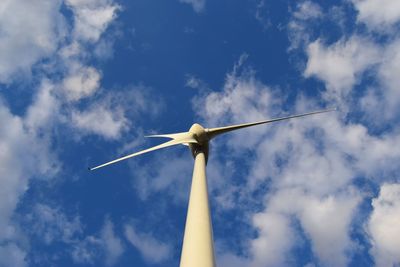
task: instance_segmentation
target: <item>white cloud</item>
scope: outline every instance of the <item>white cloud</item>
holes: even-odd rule
[[[45,133],[41,130],[47,127],[54,122],[55,118],[59,115],[59,107],[60,103],[54,94],[55,92],[55,85],[49,80],[43,80],[40,86],[32,104],[28,108],[27,112],[25,116],[26,124],[31,131]]]
[[[22,250],[17,245],[10,243],[12,244],[5,244],[4,246],[0,246],[0,266],[4,266],[4,267],[8,266],[19,267],[23,267],[27,266],[25,261],[26,253],[26,252]]]
[[[204,81],[194,75],[190,74],[186,74],[185,76],[186,80],[185,82],[185,86],[190,88],[202,90],[206,89],[208,87]]]
[[[239,123],[262,120],[269,117],[273,114],[272,110],[280,104],[280,100],[275,96],[275,92],[271,89],[255,79],[253,71],[247,70],[238,78],[236,73],[246,59],[246,55],[242,55],[237,65],[235,65],[232,73],[227,75],[222,92],[211,92],[194,99],[194,109],[198,115],[202,117],[206,122],[205,127],[213,127],[231,124],[241,122]],[[244,136],[232,135],[228,142],[231,144],[237,144],[232,149],[241,149],[246,147],[250,147],[259,141],[260,133],[264,132],[262,128],[253,128],[249,130],[244,130],[248,138],[241,138]]]
[[[75,58],[79,56],[84,50],[81,44],[76,40],[75,40],[71,42],[71,43],[60,48],[58,52],[59,54],[63,59],[63,60],[67,61],[71,58]]]
[[[101,241],[97,238],[94,236],[88,236],[76,243],[72,246],[71,257],[74,263],[83,264],[94,264],[95,261],[98,256],[99,250],[98,252],[100,245],[101,247]]]
[[[359,21],[365,23],[369,27],[374,30],[385,30],[389,28],[400,21],[400,2],[395,0],[352,0],[353,3],[358,11],[358,15],[357,17]]]
[[[107,266],[113,266],[118,261],[119,257],[123,254],[124,250],[121,239],[117,237],[114,231],[114,225],[110,219],[106,218],[102,228],[99,232],[93,235],[84,235],[84,227],[81,222],[79,216],[73,215],[68,216],[59,208],[43,204],[36,204],[33,208],[31,213],[26,215],[25,222],[30,226],[24,230],[43,242],[46,246],[50,246],[55,243],[62,244],[67,247],[55,254],[58,257],[64,253],[70,254],[74,262],[81,263],[93,263],[102,259]]]
[[[103,240],[106,253],[106,265],[109,266],[113,266],[117,261],[124,251],[121,240],[115,235],[114,230],[114,226],[112,222],[108,219],[107,218],[101,231],[101,239]]]
[[[367,229],[371,237],[372,248],[370,252],[374,257],[376,266],[394,266],[400,264],[400,184],[386,184],[381,185],[379,197],[373,199],[372,202],[373,210],[367,225]]]
[[[77,239],[73,240],[70,253],[72,258],[74,262],[81,264],[87,263],[89,264],[93,264],[99,261],[104,261],[106,266],[112,266],[116,264],[121,256],[125,250],[121,240],[114,231],[114,224],[110,219],[106,218],[104,222],[103,226],[99,233],[94,235],[90,235],[83,237],[82,235]]]
[[[400,138],[396,131],[377,136],[370,134],[367,127],[361,123],[344,121],[340,113],[332,113],[308,117],[242,131],[232,134],[225,139],[216,139],[213,143],[222,146],[216,148],[234,152],[222,158],[212,158],[221,161],[218,165],[239,164],[249,167],[242,170],[244,186],[238,187],[229,183],[215,184],[219,198],[226,199],[222,194],[234,192],[240,197],[233,199],[234,204],[219,206],[222,210],[233,206],[243,212],[245,218],[254,218],[248,223],[258,231],[258,237],[244,237],[241,245],[252,244],[246,247],[251,258],[243,258],[226,251],[220,254],[240,258],[247,266],[280,265],[289,264],[292,251],[296,246],[302,246],[298,229],[293,225],[292,220],[298,221],[303,232],[310,240],[312,252],[319,263],[325,266],[343,266],[349,263],[349,256],[357,249],[350,237],[353,219],[357,213],[359,204],[363,196],[352,184],[357,177],[381,177],[383,172],[392,175],[400,170],[396,163],[400,158],[400,153],[392,149]],[[222,91],[209,93],[196,99],[194,108],[205,121],[206,126],[245,122],[276,116],[275,111],[283,109],[278,99],[285,97],[258,81],[252,71],[241,71],[237,66],[232,74],[228,75]],[[369,45],[362,47],[360,39],[351,39],[355,44],[337,44],[329,51],[334,59],[338,57],[346,63],[353,74],[344,82],[349,85],[349,93],[358,76],[367,63],[375,60],[375,49],[372,49],[373,59],[360,59],[364,53],[363,48],[370,49]],[[253,196],[266,182],[270,189],[265,193],[264,210],[257,213],[252,213],[252,205],[243,203],[254,203]],[[327,70],[330,61],[326,60],[326,68],[319,69],[315,67],[315,71],[323,72],[331,87],[335,89],[348,90],[342,85],[343,75],[332,74]],[[292,113],[296,113],[314,109],[313,99],[297,98]],[[353,62],[345,60],[343,55],[352,55],[357,67],[352,66]],[[243,162],[243,153],[250,153],[250,162]],[[346,109],[351,107],[345,102]],[[214,168],[210,164],[207,169]]]
[[[81,111],[73,111],[71,119],[72,119],[73,128],[74,127],[81,130],[82,132],[90,134],[97,134],[102,136],[108,139],[115,139],[119,137],[122,131],[126,129],[128,125],[128,122],[124,116],[122,110],[112,110],[108,107],[103,105],[95,105],[88,110],[80,112]]]
[[[399,111],[400,101],[400,91],[399,87],[400,81],[400,77],[397,70],[400,69],[400,39],[396,39],[385,47],[382,47],[382,62],[378,71],[378,75],[380,82],[385,88],[384,90],[378,90],[382,92],[384,99],[381,100],[382,102],[379,109],[375,110],[375,113],[380,113],[386,117],[387,119],[391,119],[395,118]]]
[[[304,191],[296,189],[290,189],[286,190],[281,190],[275,195],[271,199],[268,206],[268,210],[285,213],[290,215],[295,214],[298,218],[303,229],[310,238],[312,245],[312,249],[323,266],[343,266],[347,265],[348,261],[346,253],[351,250],[352,244],[349,236],[350,226],[355,209],[360,201],[360,197],[356,193],[349,192],[323,197],[317,197]]]
[[[345,98],[352,89],[354,85],[358,83],[364,71],[371,67],[375,64],[379,63],[380,56],[380,50],[374,43],[362,37],[354,36],[347,40],[343,39],[329,46],[324,45],[319,39],[309,44],[307,50],[308,61],[304,73],[305,77],[310,77],[314,76],[325,82],[328,90],[328,97],[336,99]]]
[[[250,266],[259,266],[272,265],[277,266],[290,265],[292,255],[290,253],[292,249],[302,244],[294,225],[294,217],[298,220],[302,229],[307,237],[310,238],[312,251],[323,266],[345,266],[348,262],[347,253],[351,251],[353,245],[349,236],[351,222],[360,198],[353,193],[339,195],[335,196],[319,197],[297,188],[289,189],[278,189],[277,193],[268,198],[267,207],[263,212],[258,213],[253,216],[253,224],[259,233],[257,237],[251,241],[251,249],[252,257]]]
[[[325,83],[327,89],[326,100],[333,100],[338,101],[343,108],[348,108],[347,105],[343,105],[343,101],[353,101],[358,104],[365,113],[365,120],[368,120],[370,125],[379,126],[387,124],[390,120],[394,120],[399,110],[399,92],[398,88],[399,80],[399,76],[396,71],[399,67],[400,63],[400,57],[398,52],[400,47],[400,43],[398,38],[390,38],[384,42],[377,42],[374,36],[364,36],[355,33],[341,39],[333,44],[325,45],[322,37],[312,42],[308,40],[303,40],[307,45],[306,51],[308,58],[307,64],[304,73],[305,78],[316,77]],[[379,16],[390,18],[385,12],[392,10],[395,14],[397,9],[390,5],[399,5],[393,1],[389,1],[388,6],[379,1],[369,0],[360,1],[353,1],[356,7],[360,9],[359,18],[364,14],[362,10],[370,8],[372,13]],[[355,85],[363,84],[366,78],[374,80],[365,91],[360,100],[349,97]],[[372,27],[379,27],[379,32],[394,32],[391,27],[392,23],[383,23],[385,22],[374,23],[368,20],[372,25],[367,24]],[[294,32],[304,39],[303,28],[293,28]],[[291,23],[297,24],[296,19],[292,19]]]
[[[195,12],[200,13],[204,10],[206,2],[206,0],[178,0],[182,3],[190,4]]]
[[[71,7],[75,15],[74,20],[75,25],[74,28],[74,33],[77,39],[84,41],[93,42],[97,42],[110,23],[115,19],[117,11],[121,8],[111,0],[104,0],[100,1],[88,0],[83,1],[81,0],[66,0],[67,5]]]
[[[312,34],[312,30],[311,23],[312,23],[319,19],[324,15],[321,7],[316,3],[309,1],[304,1],[297,4],[295,9],[292,13],[292,17],[287,26],[288,30],[288,37],[290,41],[290,45],[288,49],[290,51],[298,48],[309,42]]]
[[[138,250],[146,261],[150,263],[160,263],[168,259],[171,255],[171,247],[167,244],[161,242],[156,239],[150,235],[146,234],[138,233],[134,226],[127,224],[125,227],[125,236],[128,241]]]
[[[302,225],[306,233],[311,237],[312,243],[312,248],[322,265],[327,266],[343,266],[348,265],[349,261],[348,252],[353,252],[352,243],[350,239],[350,227],[356,208],[359,203],[359,198],[351,195],[339,197],[330,196],[324,199],[312,199],[303,204],[306,207],[300,216]]]
[[[30,132],[21,118],[10,113],[10,112],[0,99],[0,120],[5,127],[0,128],[0,216],[0,240],[14,240],[17,226],[11,222],[11,217],[20,198],[28,188],[28,181],[33,175],[42,176],[52,173],[52,169],[56,161],[49,151],[49,145],[46,140],[37,137],[34,132]]]
[[[247,259],[245,259],[230,253],[223,253],[225,254],[221,254],[216,257],[217,265],[217,266],[226,267],[238,267],[249,266],[248,263]]]
[[[266,5],[266,1],[264,0],[259,0],[256,6],[255,17],[255,18],[259,23],[262,27],[263,30],[267,30],[272,24],[268,12],[264,12],[268,9]]]
[[[29,74],[32,66],[41,59],[49,56],[56,51],[59,42],[64,35],[66,30],[63,16],[59,12],[61,1],[57,0],[43,0],[34,2],[27,0],[7,0],[0,2],[0,83],[6,83],[11,81],[12,77],[21,73]]]
[[[297,9],[293,14],[293,16],[297,19],[304,20],[315,19],[321,17],[323,14],[321,7],[316,3],[311,1],[305,1],[297,4]]]
[[[290,219],[287,217],[278,213],[268,213],[262,213],[256,214],[253,218],[253,225],[258,231],[258,236],[251,241],[251,246],[252,260],[250,266],[258,267],[259,266],[288,266],[289,257],[289,251],[293,244],[293,239],[295,238],[295,234],[290,224]]]
[[[184,146],[175,146],[177,147],[166,148],[165,151],[157,151],[154,156],[155,158],[148,164],[142,165],[138,169],[133,161],[131,167],[134,171],[134,178],[132,178],[135,190],[138,192],[138,196],[143,200],[147,199],[149,195],[162,191],[170,194],[174,201],[180,201],[187,198],[187,192],[183,189],[187,188],[190,180],[181,178],[185,177],[190,178],[192,175],[193,162],[188,147]]]
[[[96,46],[94,52],[97,58],[104,60],[107,60],[113,57],[114,53],[113,48],[114,43],[114,39],[110,38],[108,39],[101,39]]]
[[[70,5],[75,4],[74,8],[76,25],[68,28],[68,23],[60,9],[62,1],[42,0],[33,2],[24,0],[7,1],[0,1],[0,83],[24,83],[25,88],[32,88],[32,102],[27,104],[22,111],[22,115],[14,115],[8,107],[6,100],[0,99],[0,120],[5,127],[0,127],[0,266],[25,266],[29,248],[26,236],[13,216],[18,203],[28,188],[30,181],[34,176],[43,179],[54,176],[58,169],[57,155],[52,151],[53,128],[68,121],[72,114],[79,114],[71,100],[77,100],[93,94],[100,86],[100,71],[93,66],[87,66],[86,61],[90,57],[86,51],[88,43],[95,44],[115,17],[118,6],[111,1],[102,1],[103,5],[97,9],[99,1],[70,1]],[[36,207],[43,216],[42,221],[46,228],[37,228],[42,230],[44,242],[51,243],[55,239],[59,239],[70,245],[76,241],[75,235],[79,235],[79,230],[71,228],[80,226],[77,221],[68,219],[58,211],[45,206]],[[26,78],[34,66],[38,73],[33,82]],[[115,119],[117,117],[109,112],[109,119],[122,129]],[[109,136],[117,135],[116,131],[104,133]],[[63,97],[63,90],[67,92],[68,98]],[[116,255],[117,249],[109,255]],[[85,4],[81,9],[76,5]],[[80,19],[81,14],[89,15]],[[101,127],[99,131],[103,135]],[[8,254],[7,258],[2,256]]]
[[[0,232],[0,250],[5,253],[9,253],[11,256],[7,258],[8,263],[3,266],[24,266],[24,260],[27,248],[26,244],[22,245],[18,245],[23,237],[20,232],[18,223],[12,217],[19,201],[28,188],[29,182],[32,177],[38,177],[45,179],[54,175],[58,169],[58,165],[57,156],[50,151],[51,143],[48,138],[47,131],[42,130],[53,116],[49,114],[54,108],[54,102],[51,94],[52,86],[44,82],[40,88],[37,97],[35,97],[33,105],[29,107],[25,118],[12,114],[4,102],[0,99],[0,120],[5,127],[1,127],[0,132]]]
[[[63,213],[59,209],[53,208],[47,205],[41,204],[36,204],[33,209],[33,212],[27,216],[27,220],[30,227],[28,231],[42,239],[45,244],[49,245],[55,242],[73,243],[76,238],[83,233],[83,228],[79,217],[75,216],[73,218],[69,218]]]
[[[69,111],[70,122],[67,123],[74,129],[78,131],[74,132],[78,135],[95,134],[102,136],[107,139],[114,139],[118,138],[133,125],[140,120],[143,113],[146,112],[146,116],[149,118],[159,113],[163,106],[163,102],[157,97],[151,93],[151,89],[141,86],[131,86],[126,90],[117,92],[101,94],[98,100],[94,103],[87,105],[85,109],[80,110],[73,106]],[[140,127],[136,127],[135,130],[140,131]],[[151,105],[151,109],[147,108]]]
[[[100,85],[100,80],[101,76],[98,70],[92,67],[76,65],[74,63],[74,67],[70,68],[70,74],[64,78],[62,86],[65,91],[68,100],[75,101],[79,100],[86,97],[90,96],[96,92]]]

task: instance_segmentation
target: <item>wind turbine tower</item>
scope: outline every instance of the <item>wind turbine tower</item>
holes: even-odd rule
[[[188,132],[170,134],[152,135],[147,137],[162,137],[171,139],[171,140],[156,146],[113,160],[89,169],[93,170],[130,158],[149,152],[163,148],[180,144],[189,146],[194,158],[194,166],[186,222],[180,263],[180,267],[216,267],[215,261],[213,235],[206,176],[206,168],[209,152],[209,142],[218,135],[240,129],[248,127],[302,117],[317,114],[333,111],[336,109],[328,109],[290,116],[255,122],[214,128],[205,128],[196,123],[192,125]]]

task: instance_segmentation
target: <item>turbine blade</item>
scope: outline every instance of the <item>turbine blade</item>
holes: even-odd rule
[[[169,141],[153,147],[133,153],[128,155],[108,162],[89,169],[89,170],[93,170],[113,164],[123,160],[127,159],[146,153],[163,148],[180,144],[197,143],[197,142],[193,137],[191,134],[187,133],[184,137],[182,134],[181,138]]]
[[[312,115],[317,114],[334,111],[336,110],[336,108],[332,108],[334,109],[331,109],[315,111],[307,113],[299,114],[286,117],[282,117],[268,120],[266,120],[250,123],[241,124],[222,127],[212,128],[208,129],[208,134],[210,139],[211,139],[218,135],[228,132],[248,127],[269,123],[296,118]]]
[[[188,136],[188,132],[183,132],[179,133],[167,134],[163,134],[149,135],[144,137],[153,138],[168,138],[176,140],[183,138],[186,138]]]

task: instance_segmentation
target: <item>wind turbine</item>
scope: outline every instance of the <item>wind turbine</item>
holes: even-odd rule
[[[111,161],[89,169],[93,170],[127,159],[149,152],[163,148],[180,144],[189,146],[194,158],[194,167],[185,228],[182,250],[181,254],[180,267],[215,267],[215,262],[212,227],[208,196],[206,174],[206,165],[208,158],[210,140],[221,134],[248,127],[275,122],[317,114],[337,110],[335,109],[327,109],[289,116],[249,123],[213,128],[206,128],[196,123],[192,125],[188,132],[175,133],[171,134],[152,135],[146,137],[162,137],[171,139],[171,140],[161,144]]]

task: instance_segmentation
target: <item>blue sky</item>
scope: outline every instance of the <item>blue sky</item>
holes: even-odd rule
[[[240,131],[213,140],[207,168],[217,262],[219,267],[306,266],[397,266],[400,262],[400,148],[399,114],[400,110],[400,37],[399,33],[400,3],[395,0],[298,1],[156,0],[121,1],[110,0],[14,0],[0,2],[0,266],[175,266],[179,264],[193,160],[186,146],[172,147],[91,172],[87,168],[156,144],[161,140],[143,138],[148,134],[187,131],[195,121],[209,127],[248,122],[336,106],[340,111]]]

